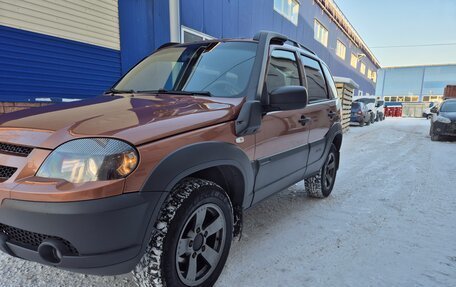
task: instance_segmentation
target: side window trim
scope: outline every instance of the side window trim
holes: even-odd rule
[[[271,45],[268,59],[266,67],[267,67],[266,71],[265,72],[264,81],[266,89],[264,89],[262,97],[266,96],[270,96],[267,90],[267,81],[270,64],[271,59],[273,51],[282,51],[292,53],[294,56],[298,71],[300,85],[305,87],[307,86],[303,84],[304,71],[301,69],[300,65],[302,66],[299,56],[299,54],[294,50],[279,46],[273,46]]]
[[[309,105],[314,104],[322,103],[334,100],[334,98],[330,98],[329,95],[328,82],[326,78],[325,73],[323,69],[322,64],[319,60],[312,57],[304,54],[302,52],[298,54],[300,62],[303,71],[306,83],[306,88],[308,87],[307,76],[307,74],[305,70],[304,64],[301,59],[305,57],[312,60],[317,62],[319,66],[323,76],[324,82],[325,80],[326,93],[326,97],[325,99],[311,100],[309,96],[308,103]]]

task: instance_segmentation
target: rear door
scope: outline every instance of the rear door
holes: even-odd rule
[[[309,149],[307,144],[309,135],[309,126],[301,119],[304,113],[304,109],[299,109],[295,110],[269,112],[263,118],[261,128],[256,134],[256,143],[255,158],[258,164],[258,173],[256,178],[254,203],[278,191],[299,180],[304,175]],[[269,61],[267,74],[265,82],[267,93],[284,86],[303,85],[302,73],[297,58],[297,54],[293,51],[286,50],[282,47],[272,50]]]
[[[309,135],[309,141],[310,151],[308,161],[308,166],[306,174],[311,174],[317,171],[321,166],[320,164],[323,159],[325,149],[327,143],[326,136],[334,122],[340,118],[335,97],[336,90],[331,76],[327,68],[317,60],[305,55],[301,55],[301,60],[305,73],[309,99],[309,103],[304,112],[305,117],[310,120],[309,126],[310,130]],[[327,84],[329,79],[331,85]]]

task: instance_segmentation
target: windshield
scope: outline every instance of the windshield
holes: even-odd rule
[[[440,111],[443,112],[456,112],[456,101],[452,101],[448,102],[444,102],[442,106],[441,107]]]
[[[129,91],[140,92],[164,90],[171,91],[204,92],[213,96],[222,97],[237,97],[245,90],[250,77],[256,53],[257,44],[252,42],[211,42],[165,48],[158,51],[145,59],[129,72],[113,89],[120,91]]]

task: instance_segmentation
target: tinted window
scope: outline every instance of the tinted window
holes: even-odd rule
[[[120,90],[153,91],[161,89],[183,91],[209,91],[213,96],[226,97],[235,97],[244,91],[249,81],[256,53],[257,44],[249,42],[221,42],[219,43],[211,43],[184,45],[161,49],[145,59],[134,68],[116,85],[115,89]]]
[[[322,66],[325,74],[329,89],[330,89],[333,95],[333,97],[337,98],[338,97],[336,85],[335,84],[332,76],[330,72],[328,67],[324,64]]]
[[[351,108],[352,110],[356,111],[361,109],[361,107],[360,103],[352,103]]]
[[[441,112],[456,112],[456,101],[448,101],[443,103],[440,109]]]
[[[319,63],[316,61],[305,56],[300,56],[305,69],[306,76],[307,82],[307,86],[309,98],[309,102],[323,100],[328,99],[327,89],[324,77]]]
[[[280,87],[286,86],[297,85],[301,85],[297,61],[294,53],[292,52],[281,50],[274,50],[271,54],[266,81],[267,91],[270,92]]]

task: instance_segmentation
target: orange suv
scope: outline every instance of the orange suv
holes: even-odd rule
[[[0,121],[0,249],[10,255],[63,269],[89,274],[110,275],[133,272],[135,280],[140,286],[212,286],[223,269],[233,237],[241,234],[243,211],[271,195],[303,179],[307,193],[315,197],[325,198],[332,192],[338,168],[342,134],[339,109],[336,104],[336,89],[328,67],[310,50],[280,34],[262,31],[252,39],[213,40],[186,44],[167,43],[133,68],[102,96],[77,102],[60,104],[2,115]]]

